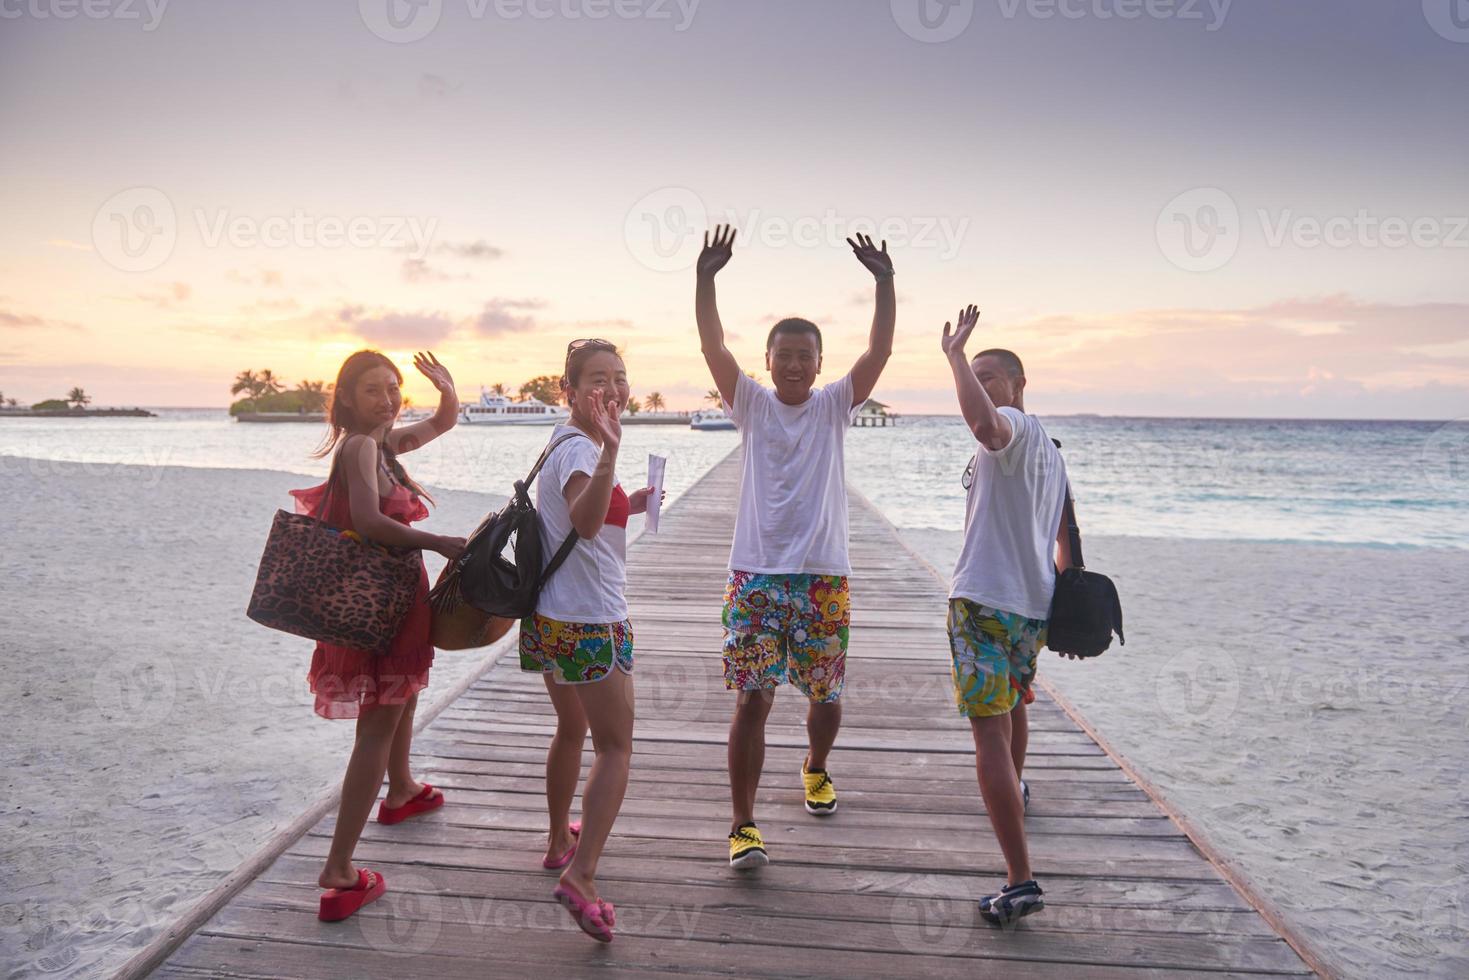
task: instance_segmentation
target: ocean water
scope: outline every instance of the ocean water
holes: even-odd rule
[[[1067,416],[1042,419],[1068,461],[1084,532],[1121,536],[1469,548],[1469,420],[1446,422],[1156,419]],[[322,476],[327,465],[309,456],[324,428],[308,424],[236,424],[222,411],[162,409],[154,419],[0,419],[0,454],[105,466],[112,463],[270,469]],[[973,439],[956,416],[914,416],[888,428],[853,429],[847,442],[849,479],[901,528],[958,530],[963,520],[962,472],[973,450]],[[549,430],[462,426],[404,460],[417,480],[446,488],[503,494],[533,462]],[[619,463],[624,484],[641,484],[650,451],[669,457],[666,485],[670,503],[738,442],[733,432],[696,432],[681,426],[628,426]]]

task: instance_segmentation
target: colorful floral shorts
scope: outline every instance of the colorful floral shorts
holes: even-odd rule
[[[607,676],[615,666],[627,674],[632,674],[634,636],[630,621],[607,624],[591,624],[564,622],[537,615],[522,620],[519,638],[520,665],[523,672],[550,673],[558,684],[578,684],[598,681]]]
[[[1038,651],[1045,644],[1047,621],[1027,618],[961,598],[950,599],[947,626],[953,661],[953,681],[959,713],[968,718],[1007,714],[1022,700],[1026,703],[1034,702],[1031,686],[1036,674]]]
[[[725,593],[723,656],[726,687],[735,691],[771,690],[788,680],[814,702],[836,702],[842,694],[850,623],[849,581],[843,576],[800,574],[768,575],[731,570]]]

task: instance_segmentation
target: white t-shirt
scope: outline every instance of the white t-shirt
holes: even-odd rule
[[[539,596],[536,612],[545,617],[566,622],[602,624],[621,622],[629,617],[625,596],[628,504],[620,483],[615,483],[607,520],[593,539],[580,538],[562,565],[551,575]],[[555,448],[537,478],[536,504],[544,552],[544,568],[573,528],[564,488],[575,473],[594,475],[601,453],[600,447],[570,424],[557,424],[550,441],[575,433],[580,435]]]
[[[849,575],[848,510],[844,465],[844,438],[859,407],[852,406],[853,388],[850,374],[822,388],[813,389],[804,404],[784,405],[773,392],[742,373],[737,379],[734,405],[727,408],[741,433],[743,456],[740,495],[729,568],[752,573]]]
[[[998,409],[1012,425],[1012,437],[1007,447],[995,452],[979,444],[967,498],[964,544],[954,572],[950,598],[964,598],[1001,610],[1034,619],[1048,619],[1055,581],[1054,546],[1063,509],[1067,477],[1062,457],[1035,417],[1008,406]]]

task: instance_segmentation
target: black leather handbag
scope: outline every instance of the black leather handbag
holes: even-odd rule
[[[1063,516],[1068,529],[1072,566],[1057,575],[1047,630],[1047,647],[1061,654],[1081,658],[1097,657],[1108,649],[1115,630],[1120,645],[1125,645],[1120,597],[1111,578],[1085,568],[1079,527],[1075,516],[1074,501],[1068,480]]]

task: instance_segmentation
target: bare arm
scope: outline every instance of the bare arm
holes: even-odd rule
[[[895,328],[896,306],[893,266],[884,241],[880,250],[874,246],[871,238],[859,234],[856,241],[847,239],[856,256],[874,276],[876,281],[875,311],[867,349],[858,359],[851,372],[853,388],[853,408],[864,403],[870,396],[892,352]]]
[[[1069,532],[1064,507],[1056,538],[1055,565],[1058,572],[1063,571],[1073,566],[1074,561],[1071,549]]]
[[[600,392],[594,392],[593,421],[603,438],[601,453],[594,472],[591,476],[581,473],[574,474],[565,484],[564,492],[569,508],[571,522],[578,536],[584,539],[594,538],[604,525],[616,478],[616,463],[621,431],[618,417],[621,407],[614,402],[607,406],[603,405]]]
[[[960,312],[958,326],[951,335],[951,324],[945,323],[941,344],[954,376],[961,411],[968,427],[982,445],[993,451],[999,451],[1010,443],[1013,433],[1010,423],[996,408],[968,362],[964,347],[978,320],[979,311],[971,305]]]
[[[440,393],[440,401],[436,413],[429,419],[391,430],[388,436],[388,442],[394,453],[399,455],[417,449],[453,428],[459,420],[459,403],[451,375],[432,352],[415,354],[415,367],[431,381]]]
[[[457,558],[463,551],[464,539],[441,536],[412,528],[381,514],[378,488],[379,448],[372,438],[363,435],[349,437],[340,451],[338,462],[345,474],[353,528],[369,540],[390,546],[435,551],[450,559]]]
[[[715,276],[732,257],[732,247],[736,233],[732,227],[725,225],[715,227],[713,242],[706,231],[704,247],[697,262],[696,317],[702,352],[721,396],[729,405],[733,406],[740,369],[735,359],[724,343],[724,332],[717,308]]]

